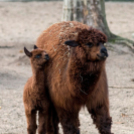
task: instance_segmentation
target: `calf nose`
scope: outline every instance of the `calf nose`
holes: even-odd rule
[[[104,47],[101,49],[101,53],[108,57],[107,49]]]
[[[47,53],[45,56],[46,61],[47,60],[49,60],[49,55]]]

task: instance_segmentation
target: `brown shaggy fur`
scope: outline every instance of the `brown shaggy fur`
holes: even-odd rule
[[[36,114],[38,110],[39,112],[39,120],[38,133],[41,134],[50,134],[52,133],[51,118],[50,120],[51,113],[49,97],[48,90],[45,83],[46,83],[46,78],[44,70],[44,67],[46,70],[48,62],[47,64],[47,62],[49,57],[45,51],[41,49],[35,49],[31,52],[29,52],[25,47],[24,50],[27,56],[30,57],[31,64],[32,68],[33,76],[29,79],[28,80],[24,88],[23,100],[24,102],[25,111],[27,122],[27,130],[28,134],[35,134],[36,132],[37,125],[36,124]]]
[[[50,61],[47,73],[47,82],[50,93],[51,98],[54,105],[56,109],[58,116],[63,128],[64,134],[79,134],[79,120],[78,118],[79,112],[82,106],[86,106],[92,118],[94,123],[98,129],[101,134],[111,134],[111,128],[112,120],[109,113],[109,109],[108,88],[105,67],[105,58],[101,59],[101,57],[104,53],[107,54],[106,47],[105,49],[104,44],[107,40],[105,35],[101,32],[92,28],[90,28],[86,25],[78,22],[71,21],[69,22],[63,22],[55,24],[50,27],[41,34],[37,41],[37,46],[41,48],[46,50],[49,54],[51,58],[51,63]],[[69,45],[67,42],[64,44],[65,41],[70,41],[73,43]],[[92,46],[88,45],[92,43]]]

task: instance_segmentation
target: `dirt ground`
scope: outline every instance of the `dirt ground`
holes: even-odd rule
[[[62,7],[63,3],[61,2],[36,2],[20,3],[22,2],[14,3],[8,3],[0,2],[0,55],[1,59],[0,64],[0,134],[26,134],[26,122],[22,100],[23,87],[28,78],[31,76],[31,70],[28,59],[24,56],[23,49],[24,46],[27,46],[27,48],[32,49],[33,45],[41,32],[49,26],[61,20]],[[110,109],[111,115],[113,119],[113,124],[112,131],[116,134],[134,134],[134,54],[126,47],[121,45],[113,44],[108,44],[109,56],[106,66],[109,84],[110,104]],[[134,38],[134,3],[110,3],[106,3],[106,8],[107,20],[110,28],[113,33],[126,37],[133,40]],[[83,134],[98,134],[97,130],[93,124],[89,114],[87,112],[85,108],[80,112],[81,132]],[[61,129],[59,133],[62,133]]]

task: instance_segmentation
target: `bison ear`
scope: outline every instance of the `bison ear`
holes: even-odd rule
[[[34,47],[34,49],[37,49],[38,48],[35,44]]]
[[[66,43],[64,44],[68,45],[72,47],[77,47],[75,46],[81,45],[79,43],[74,40],[69,40],[64,42]]]
[[[24,51],[27,56],[30,57],[32,56],[32,53],[27,50],[25,46],[24,48]]]

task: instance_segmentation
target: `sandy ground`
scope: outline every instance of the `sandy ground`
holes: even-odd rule
[[[62,6],[62,2],[40,2],[18,3],[6,3],[0,2],[0,55],[1,59],[0,66],[0,127],[0,134],[26,134],[26,122],[25,118],[23,105],[22,100],[23,87],[26,81],[31,75],[31,70],[28,59],[24,55],[23,51],[23,47],[26,46],[31,49],[37,38],[42,31],[52,24],[61,21]],[[110,104],[110,111],[113,118],[113,124],[112,131],[116,134],[134,134],[134,69],[134,54],[126,47],[121,46],[123,45],[108,44],[109,53],[110,55],[107,61],[107,72],[109,84]],[[134,32],[134,24],[133,26],[134,18],[134,3],[106,3],[106,11],[108,23],[111,30],[114,33],[130,39],[134,39],[132,35]],[[95,127],[92,123],[90,116],[85,109],[81,111],[80,115],[81,129],[81,134],[99,134]]]

